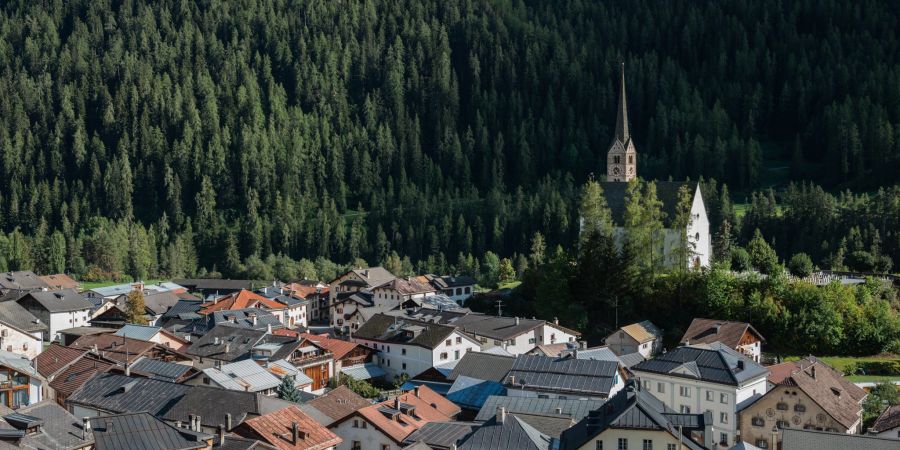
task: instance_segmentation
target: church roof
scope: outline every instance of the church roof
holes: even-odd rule
[[[617,115],[615,139],[623,143],[627,143],[630,138],[629,126],[628,122],[625,84],[624,63],[621,63],[621,77],[619,103],[617,109]]]
[[[657,192],[657,198],[662,204],[661,210],[664,213],[663,222],[664,227],[670,227],[672,221],[675,217],[678,201],[678,191],[683,186],[687,186],[690,190],[692,199],[697,186],[696,182],[655,181]],[[623,225],[627,201],[627,193],[628,183],[622,182],[601,182],[601,186],[612,216],[613,223],[617,225]]]

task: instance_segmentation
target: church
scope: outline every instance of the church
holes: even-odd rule
[[[687,182],[655,181],[658,199],[662,204],[664,235],[664,242],[663,246],[665,265],[669,267],[675,267],[679,264],[686,264],[691,268],[709,267],[712,251],[712,243],[707,213],[698,182],[693,181]],[[637,177],[637,160],[636,149],[629,130],[624,71],[624,63],[621,67],[620,92],[616,122],[615,135],[607,155],[607,170],[606,181],[601,183],[606,200],[612,214],[612,218],[617,230],[616,235],[623,236],[623,228],[625,209],[627,202],[626,193],[628,182]],[[672,228],[672,222],[676,214],[678,191],[685,185],[693,192],[691,211],[691,219],[686,230],[676,230]],[[677,261],[678,257],[675,251],[682,243],[686,235],[691,253],[689,261]]]

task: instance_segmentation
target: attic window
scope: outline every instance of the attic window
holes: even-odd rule
[[[839,397],[841,396],[841,392],[839,389],[832,387],[831,390],[833,393],[835,395]]]

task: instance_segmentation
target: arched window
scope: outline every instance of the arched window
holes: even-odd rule
[[[615,155],[614,158],[614,163],[616,164],[620,164],[620,157],[619,155]]]

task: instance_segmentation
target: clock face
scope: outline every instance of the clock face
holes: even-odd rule
[[[620,173],[619,167],[614,167],[613,170],[613,174],[615,175],[619,175]]]
[[[768,408],[766,411],[766,415],[769,417],[773,417],[774,415],[774,410],[772,408]]]

